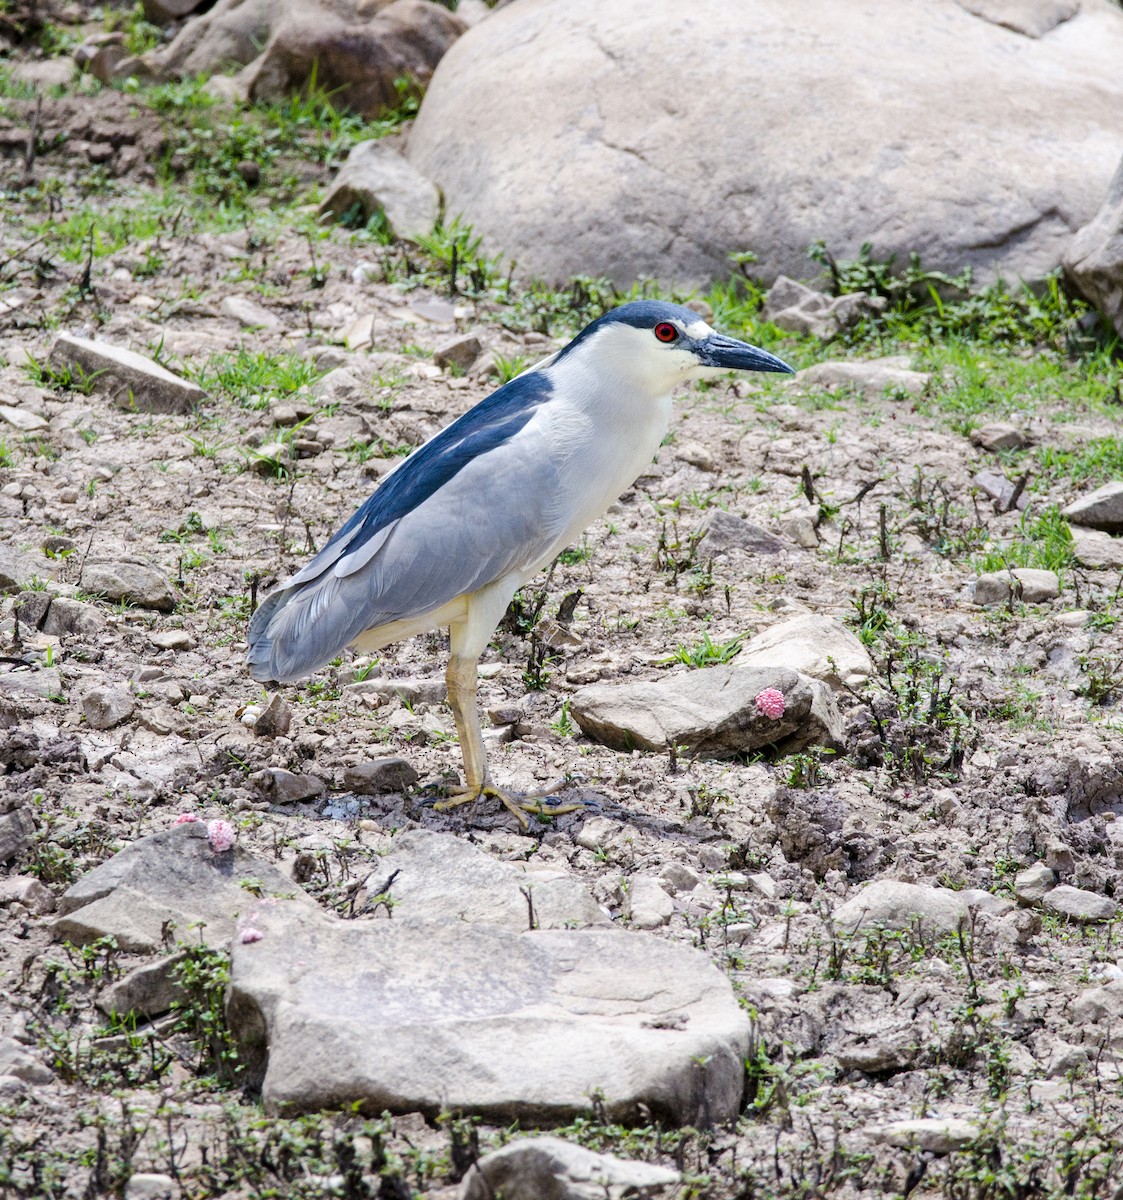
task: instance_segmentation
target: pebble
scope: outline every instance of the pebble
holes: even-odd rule
[[[896,1147],[907,1149],[917,1149],[940,1155],[944,1155],[966,1148],[979,1136],[979,1126],[971,1121],[954,1118],[925,1118],[896,1121],[869,1132],[873,1135]]]
[[[131,693],[125,688],[114,686],[100,686],[90,690],[81,698],[81,709],[87,723],[94,730],[108,730],[120,724],[132,716],[136,706]]]
[[[617,822],[605,817],[595,816],[585,820],[575,838],[576,844],[586,850],[594,851],[606,848],[615,838],[622,826]]]
[[[192,648],[194,644],[194,640],[186,630],[178,629],[154,632],[150,636],[150,641],[160,649],[171,650],[186,650]]]
[[[15,875],[0,880],[0,906],[15,902],[21,904],[34,915],[40,915],[53,911],[56,905],[54,894],[37,879],[33,877]]]
[[[628,881],[627,904],[627,914],[633,926],[640,929],[654,929],[666,924],[675,912],[674,902],[657,877],[638,875],[633,877]]]
[[[299,803],[317,797],[325,791],[324,781],[314,775],[298,774],[278,767],[270,767],[250,774],[249,780],[267,799],[277,804]]]
[[[1048,891],[1055,886],[1057,877],[1053,870],[1044,863],[1039,862],[1016,874],[1014,882],[1014,894],[1021,903],[1030,905],[1039,903]]]
[[[1058,598],[1060,591],[1060,584],[1056,572],[1031,568],[1020,568],[1013,570],[980,575],[974,588],[974,604],[985,607],[1004,603],[1010,598],[1012,589],[1017,592],[1016,598],[1026,603],[1040,603]]]
[[[174,1180],[168,1175],[156,1173],[138,1173],[131,1176],[125,1187],[124,1200],[172,1200],[179,1190]]]
[[[346,790],[363,795],[374,795],[404,792],[416,784],[419,778],[418,773],[408,761],[400,757],[388,756],[361,763],[345,770],[342,783]]]

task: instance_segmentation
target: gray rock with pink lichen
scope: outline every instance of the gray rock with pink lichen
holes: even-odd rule
[[[234,832],[227,822],[188,821],[136,841],[77,881],[60,897],[53,932],[58,939],[83,944],[112,935],[122,950],[147,953],[189,938],[220,947],[231,939],[240,916],[261,897],[291,897],[302,906],[316,907],[315,901],[276,867],[229,842]]]
[[[690,753],[710,757],[726,757],[777,744],[785,752],[813,745],[842,746],[842,720],[829,688],[820,682],[792,670],[724,665],[674,674],[657,681],[622,684],[593,684],[575,693],[569,710],[586,737],[619,750],[667,750],[672,746],[686,748]]]

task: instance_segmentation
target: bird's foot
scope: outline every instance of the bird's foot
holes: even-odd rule
[[[536,792],[524,794],[511,793],[488,782],[456,793],[434,804],[434,810],[443,811],[476,800],[484,795],[497,797],[516,818],[525,831],[529,826],[526,814],[552,817],[583,809],[583,804],[573,804],[550,806],[541,802],[570,785],[570,781],[564,778],[546,788]]]

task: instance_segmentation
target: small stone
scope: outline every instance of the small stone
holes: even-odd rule
[[[346,685],[343,692],[351,694],[374,693],[384,700],[397,698],[410,705],[427,704],[439,704],[446,698],[447,686],[444,679],[440,677],[427,677],[392,679],[380,677]]]
[[[637,875],[628,880],[627,901],[627,915],[634,927],[641,929],[654,929],[666,924],[671,918],[675,911],[674,901],[656,877]]]
[[[794,549],[792,545],[761,528],[726,511],[714,508],[703,524],[704,535],[698,550],[705,556],[732,551],[740,551],[755,555],[771,555]]]
[[[33,812],[30,808],[25,806],[0,816],[0,863],[7,862],[25,852],[30,846],[35,830],[35,822]]]
[[[440,211],[440,195],[436,187],[387,142],[372,140],[354,144],[320,206],[320,214],[340,217],[357,210],[365,222],[380,211],[395,237],[411,239],[432,233]]]
[[[1062,515],[1072,524],[1112,533],[1123,532],[1123,481],[1112,481],[1072,502],[1062,510]]]
[[[978,428],[971,433],[971,440],[973,444],[991,452],[1023,448],[1029,444],[1029,440],[1023,431],[1011,424],[1002,422],[992,422]]]
[[[1038,904],[1048,891],[1056,885],[1056,873],[1044,863],[1039,862],[1016,874],[1014,881],[1014,893],[1019,902],[1028,905]]]
[[[42,417],[25,409],[0,404],[0,420],[12,426],[21,432],[34,432],[44,429],[48,426],[48,422]]]
[[[249,775],[249,781],[262,793],[265,798],[276,804],[286,804],[297,803],[316,798],[324,792],[326,784],[316,776],[294,773],[280,768],[270,767]]]
[[[682,1177],[671,1169],[644,1162],[620,1159],[594,1152],[555,1137],[537,1136],[514,1141],[474,1163],[462,1185],[460,1200],[583,1200],[656,1200],[657,1196],[671,1199]]]
[[[853,688],[862,687],[874,673],[874,667],[868,652],[857,636],[834,618],[824,614],[804,613],[779,622],[751,638],[742,648],[737,661],[745,666],[786,668],[819,679],[836,689],[844,685]]]
[[[53,599],[49,593],[42,591],[26,591],[18,594],[13,604],[13,613],[22,626],[38,629],[42,627]]]
[[[255,736],[275,738],[288,736],[292,718],[292,709],[280,692],[275,692],[266,707],[258,712],[252,726]]]
[[[662,885],[673,894],[687,893],[694,890],[701,882],[701,876],[687,865],[672,861],[663,867],[658,878]]]
[[[805,515],[799,513],[782,517],[779,521],[780,530],[783,535],[798,546],[805,549],[814,549],[818,547],[819,541],[815,526],[811,519]]]
[[[44,633],[54,637],[72,636],[85,640],[96,639],[106,628],[106,618],[96,606],[65,597],[57,597],[52,600],[42,627]]]
[[[100,686],[92,689],[81,698],[81,709],[88,725],[95,730],[108,730],[120,724],[132,716],[136,706],[131,693],[125,688],[113,686]]]
[[[604,817],[594,816],[584,821],[574,840],[578,846],[591,851],[604,849],[613,841],[622,828],[619,822]]]
[[[766,873],[755,873],[747,875],[747,881],[751,890],[768,900],[775,900],[778,894],[778,887],[776,881]]]
[[[159,704],[149,708],[143,708],[138,715],[137,720],[141,727],[160,736],[166,736],[183,731],[186,727],[186,721],[182,713],[166,704]]]
[[[980,1130],[978,1124],[959,1118],[921,1118],[893,1122],[871,1131],[873,1135],[895,1147],[925,1151],[939,1155],[944,1155],[966,1148],[978,1138]]]
[[[1026,568],[1019,568],[1012,571],[1005,571],[980,575],[975,585],[974,603],[986,607],[1004,603],[1014,594],[1016,598],[1026,603],[1040,603],[1055,599],[1060,595],[1060,585],[1058,577],[1054,571]]]
[[[1060,885],[1047,892],[1042,899],[1042,906],[1045,910],[1059,915],[1078,923],[1092,923],[1114,919],[1118,911],[1118,905],[1108,897],[1066,885]]]
[[[221,314],[234,318],[245,328],[258,328],[271,331],[283,328],[283,322],[271,312],[259,303],[241,296],[227,296],[220,304]]]
[[[449,340],[438,346],[433,355],[433,360],[436,365],[444,369],[454,368],[466,372],[482,351],[480,339],[474,335],[464,335]]]
[[[16,1076],[5,1074],[0,1074],[0,1104],[14,1103],[26,1095],[29,1090],[29,1085],[24,1081]]]
[[[343,776],[343,789],[363,795],[375,795],[405,792],[419,781],[418,773],[408,761],[395,755],[368,761],[346,769]]]
[[[711,451],[701,443],[693,440],[686,440],[674,445],[673,457],[678,461],[686,463],[706,472],[713,472],[717,470],[717,464]]]
[[[155,413],[182,414],[189,412],[207,397],[198,385],[182,379],[150,359],[133,351],[103,342],[61,334],[50,351],[49,360],[54,367],[73,365],[82,368],[90,379],[95,392],[109,395],[115,404],[130,411]]]
[[[13,1039],[6,1037],[0,1037],[0,1075],[13,1076],[29,1084],[47,1084],[53,1082],[55,1077],[53,1072],[35,1056]]]
[[[1016,485],[1001,474],[995,471],[983,470],[976,474],[973,481],[985,494],[995,501],[999,511],[1008,511],[1011,506]],[[1013,506],[1020,511],[1025,509],[1028,503],[1028,496],[1024,492],[1018,496]]]
[[[170,1010],[175,1002],[185,997],[184,987],[175,979],[176,969],[186,956],[184,951],[152,962],[143,963],[101,991],[96,1002],[99,1009],[108,1014],[126,1015],[134,1013],[147,1018],[158,1016]]]
[[[34,877],[18,875],[0,879],[0,906],[15,902],[20,903],[34,915],[41,915],[55,910],[56,902],[53,893]]]
[[[1073,552],[1077,562],[1090,569],[1111,570],[1123,569],[1123,538],[1115,537],[1108,533],[1098,530],[1076,527],[1071,530],[1073,541]]]
[[[913,928],[919,919],[924,929],[938,936],[956,932],[962,922],[970,918],[971,908],[983,913],[1000,916],[1013,910],[1013,904],[980,889],[955,890],[890,880],[878,880],[863,888],[833,911],[832,920],[844,933],[876,925],[900,930]]]
[[[809,385],[832,390],[841,388],[854,391],[870,399],[879,399],[887,395],[900,394],[915,396],[922,394],[931,378],[930,374],[909,369],[895,359],[863,361],[846,359],[829,360],[798,371],[795,384],[805,387]]]
[[[146,565],[123,561],[86,564],[81,577],[82,587],[88,592],[102,595],[111,602],[123,602],[139,607],[169,612],[175,608],[176,596],[171,584],[161,572]]]
[[[173,629],[153,632],[149,638],[152,644],[161,649],[177,651],[182,650],[187,650],[193,647],[194,641],[190,634],[185,630],[179,629]]]
[[[138,1173],[131,1176],[125,1186],[124,1200],[172,1200],[179,1192],[179,1187],[171,1177],[164,1174],[154,1173]]]

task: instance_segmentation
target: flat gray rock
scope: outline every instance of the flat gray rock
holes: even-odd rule
[[[1032,905],[1039,904],[1049,890],[1055,887],[1057,880],[1055,872],[1043,862],[1038,862],[1015,874],[1013,887],[1016,898],[1021,904]]]
[[[1018,600],[1028,603],[1042,603],[1058,598],[1060,593],[1060,580],[1054,571],[1031,568],[1018,568],[1011,571],[1004,571],[980,575],[975,585],[974,602],[982,607],[1005,603],[1013,595]]]
[[[765,669],[780,668],[805,674],[836,687],[844,683],[851,687],[860,687],[872,676],[874,669],[869,653],[856,635],[834,618],[823,614],[805,613],[779,622],[751,638],[742,648],[737,660],[739,664]]]
[[[1074,527],[1072,531],[1073,551],[1076,561],[1087,568],[1113,570],[1123,568],[1123,539],[1099,530]]]
[[[407,920],[342,921],[284,902],[260,905],[246,913],[244,933],[234,939],[226,1018],[252,1078],[260,1081],[265,1109],[274,1114],[359,1106],[364,1113],[458,1111],[504,1122],[555,1124],[589,1111],[591,1095],[600,1094],[609,1120],[653,1119],[676,1125],[720,1123],[736,1119],[742,1097],[749,1022],[722,973],[700,951],[640,933],[606,930],[512,932],[487,926]]]
[[[570,711],[585,736],[618,750],[665,750],[672,746],[685,746],[691,753],[720,757],[751,751],[801,733],[834,745],[841,739],[841,720],[828,690],[795,671],[753,666],[720,665],[673,675],[658,681],[627,684],[596,684],[580,689],[572,698]],[[784,693],[783,713],[778,717],[768,716],[758,708],[757,697],[769,688]]]
[[[199,939],[211,946],[223,946],[233,935],[236,919],[254,905],[259,897],[242,882],[252,880],[255,891],[266,896],[294,897],[290,906],[316,909],[315,902],[275,867],[236,846],[223,852],[213,851],[208,840],[206,823],[200,821],[176,826],[136,841],[71,886],[59,899],[59,914],[53,925],[55,937],[82,944],[113,935],[122,950],[146,953],[162,948],[169,930],[173,940]]]
[[[713,509],[702,525],[704,535],[699,546],[700,553],[705,556],[736,551],[759,555],[772,555],[797,549],[792,544],[737,516],[720,509]]]
[[[536,926],[541,929],[582,927],[608,924],[609,919],[581,882],[557,867],[500,861],[483,850],[455,836],[428,830],[411,830],[394,837],[389,854],[382,858],[365,885],[369,897],[390,892],[395,920],[399,916],[439,921],[462,921],[475,924],[490,924],[519,932],[529,928],[531,904]]]
[[[484,1157],[474,1164],[464,1180],[459,1200],[587,1200],[653,1200],[657,1197],[669,1196],[682,1179],[678,1172],[658,1165],[600,1154],[555,1137],[544,1136],[519,1139]]]
[[[170,582],[159,570],[142,564],[126,561],[91,562],[83,568],[81,583],[84,591],[102,595],[110,601],[168,612],[175,608],[176,594]]]
[[[911,928],[919,920],[927,932],[940,935],[955,932],[963,921],[969,918],[972,907],[984,913],[1000,915],[1015,909],[1012,903],[980,889],[955,890],[889,880],[878,880],[864,888],[833,911],[831,920],[844,932],[850,933],[876,925],[898,930]]]
[[[621,284],[646,276],[693,283],[728,277],[730,252],[755,251],[754,277],[817,275],[805,249],[819,237],[839,259],[855,259],[867,240],[880,260],[894,253],[900,266],[914,250],[928,268],[955,271],[971,265],[977,277],[1036,278],[1057,266],[1074,232],[1091,220],[1116,168],[1123,135],[1123,13],[1108,0],[1068,1],[1069,20],[1040,11],[1045,0],[932,0],[918,7],[880,0],[860,5],[804,0],[795,23],[789,0],[759,0],[731,11],[726,0],[519,0],[496,10],[451,47],[434,74],[409,140],[409,160],[444,191],[446,206],[484,236],[484,249],[516,259],[522,272],[559,282],[595,267]]]
[[[1044,909],[1078,923],[1094,923],[1113,919],[1118,914],[1118,905],[1109,897],[1067,885],[1060,885],[1046,892],[1041,902]]]
[[[378,139],[356,144],[338,173],[320,207],[321,215],[329,213],[338,217],[356,208],[365,222],[378,211],[382,211],[391,230],[397,237],[410,239],[431,234],[440,212],[440,196],[436,186],[413,166],[394,148]]]
[[[980,1136],[981,1125],[961,1118],[919,1118],[896,1121],[870,1131],[873,1137],[895,1147],[927,1151],[933,1154],[944,1155],[966,1148]]]
[[[177,376],[152,360],[134,351],[98,341],[61,333],[50,351],[49,362],[56,367],[70,365],[80,367],[92,380],[94,392],[110,396],[118,406],[132,411],[171,414],[187,413],[205,399],[205,393],[198,385]]]
[[[805,387],[812,386],[830,390],[843,389],[851,390],[869,399],[878,399],[893,393],[915,396],[922,394],[930,379],[929,374],[912,370],[894,359],[882,361],[829,360],[812,366],[798,372],[793,383]]]
[[[1072,502],[1062,510],[1062,515],[1072,524],[1112,533],[1123,532],[1123,481],[1111,481]]]

